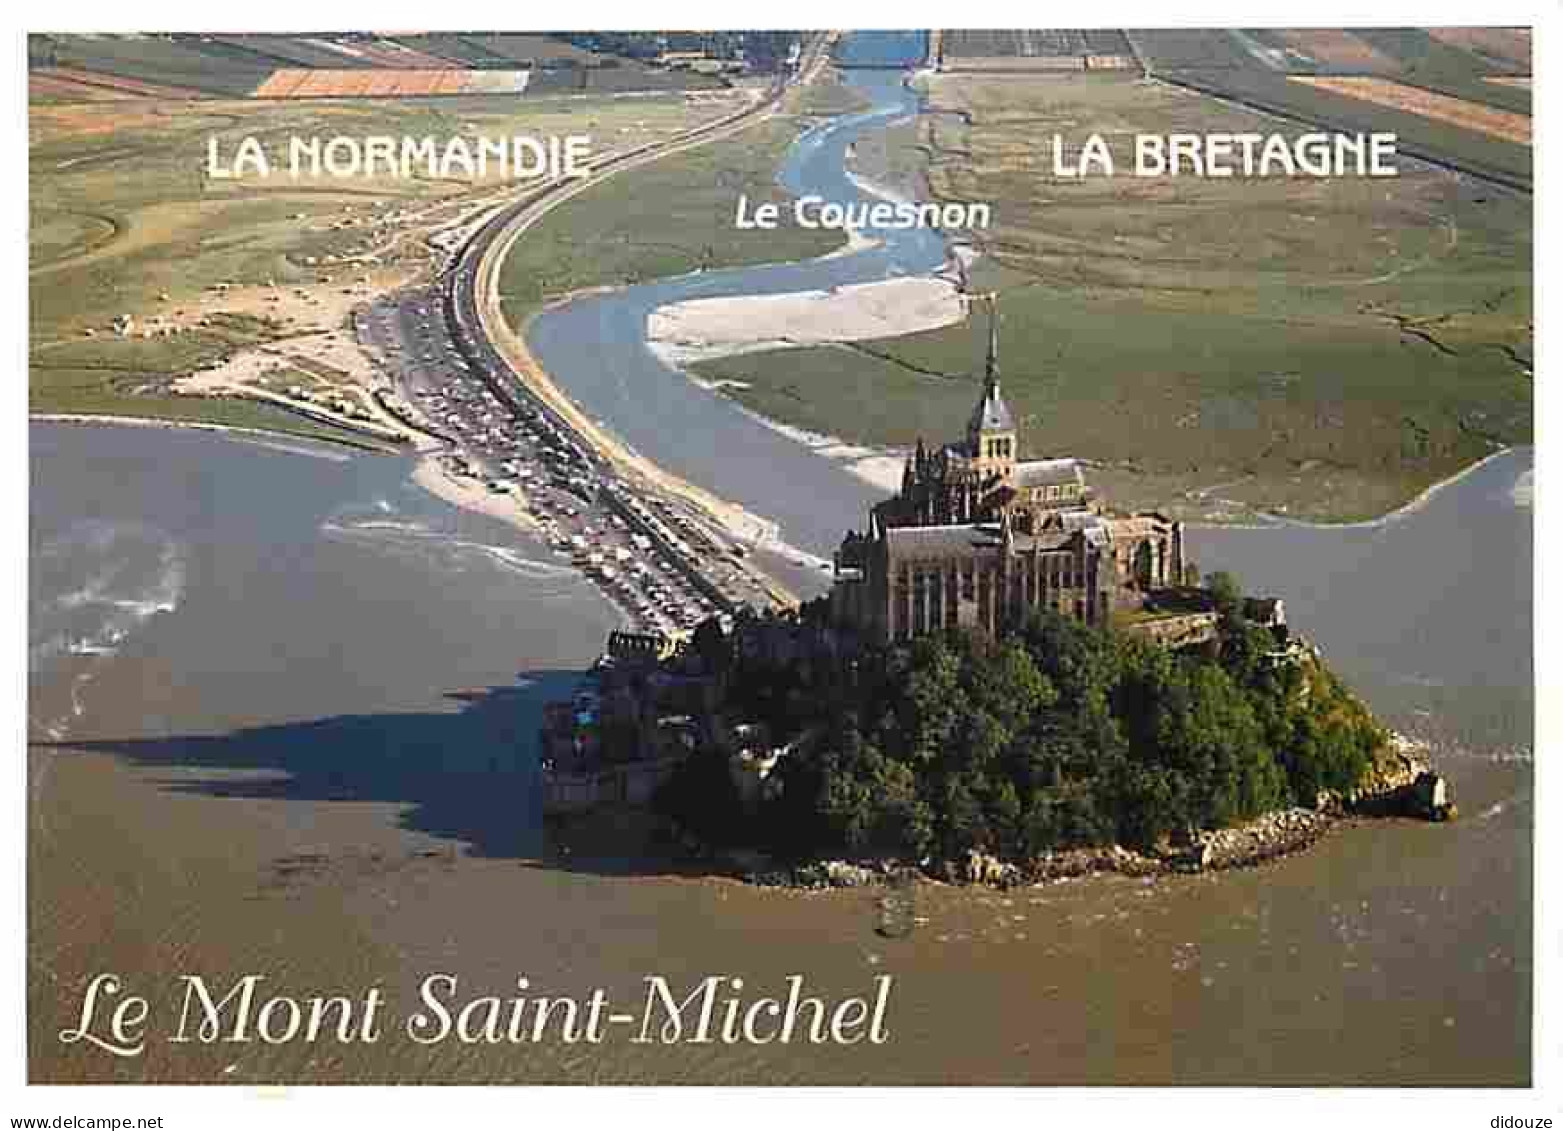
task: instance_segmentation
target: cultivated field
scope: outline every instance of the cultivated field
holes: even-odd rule
[[[34,35],[29,38],[30,89],[35,99],[88,101],[120,96],[173,97],[398,97],[428,94],[603,93],[726,89],[728,84],[714,75],[655,67],[639,60],[591,52],[541,33],[444,34],[390,38],[358,34],[238,34],[120,35]]]
[[[72,87],[85,92],[85,97],[180,99],[200,96],[200,92],[191,88],[185,88],[127,78],[105,73],[98,73],[63,67],[53,67],[32,72],[30,78],[58,84],[63,88]]]
[[[28,78],[28,99],[30,103],[62,101],[103,101],[132,99],[139,96],[95,84],[83,82],[62,74],[56,69],[30,71]]]
[[[1154,78],[1319,127],[1354,132],[1396,133],[1401,150],[1521,187],[1529,187],[1533,173],[1530,146],[1512,138],[1514,122],[1491,133],[1474,127],[1475,115],[1431,115],[1418,112],[1415,99],[1373,100],[1351,96],[1343,86],[1290,81],[1297,76],[1387,78],[1446,98],[1529,118],[1532,100],[1528,88],[1488,81],[1512,72],[1512,67],[1500,68],[1481,55],[1414,28],[1360,28],[1347,33],[1214,30],[1130,30],[1127,35]],[[1316,59],[1286,37],[1306,34],[1323,55],[1331,43],[1338,60],[1357,59],[1356,65]],[[1375,54],[1363,56],[1353,40]]]
[[[1531,70],[1532,38],[1530,29],[1482,28],[1429,28],[1429,34],[1445,43],[1474,52],[1500,64],[1512,65],[1526,71]]]
[[[187,115],[199,117],[208,107],[207,103],[163,102],[137,97],[130,100],[48,102],[30,103],[28,113],[29,137],[31,141],[54,140],[69,136],[80,138],[156,128]],[[65,169],[74,164],[89,165],[105,159],[106,155],[94,147],[83,152],[78,158],[64,157]]]
[[[537,34],[512,33],[471,34],[462,38],[511,66],[520,63],[543,65],[572,64],[586,66],[598,61],[599,57],[591,52],[564,41]]]
[[[1041,78],[939,75],[928,81],[931,109],[905,144],[906,154],[928,153],[927,179],[936,198],[994,201],[995,224],[973,277],[974,289],[999,289],[1006,396],[1022,418],[1027,456],[1074,454],[1094,462],[1093,477],[1125,504],[1166,507],[1186,516],[1241,519],[1257,507],[1335,521],[1382,513],[1500,444],[1528,441],[1532,423],[1530,198],[1408,163],[1396,180],[1056,178],[1043,138],[1108,137],[1122,170],[1132,166],[1131,138],[1136,132],[1276,131],[1277,121],[1173,87],[1107,74]],[[696,366],[702,379],[744,382],[730,393],[767,416],[857,442],[901,446],[958,432],[978,388],[985,328],[980,317],[961,327],[877,342],[733,357]]]
[[[1126,31],[1126,37],[1143,61],[1156,71],[1196,69],[1203,70],[1252,68],[1256,61],[1230,31],[1221,29],[1181,29],[1133,29]]]
[[[1307,29],[1303,30],[1280,30],[1272,33],[1276,39],[1315,62],[1339,69],[1382,72],[1399,70],[1399,64],[1350,31],[1331,29]]]
[[[1018,30],[949,30],[942,33],[944,54],[951,58],[988,57],[1032,57],[1101,54],[1128,54],[1128,45],[1121,31],[1058,29]]]
[[[162,86],[173,86],[208,97],[231,97],[247,95],[261,84],[272,68],[262,59],[241,58],[203,50],[198,42],[178,42],[166,37],[140,35],[102,36],[34,36],[29,41],[30,58],[35,64],[42,59],[48,66]]]
[[[536,34],[476,34],[430,33],[395,37],[395,42],[447,61],[443,65],[453,64],[484,68],[514,68],[518,62],[545,66],[566,63],[590,63],[595,56],[569,43]]]
[[[390,69],[285,69],[274,72],[252,95],[258,98],[370,97],[375,98],[485,93],[521,94],[526,90],[530,71],[431,69],[394,70]]]
[[[1315,93],[1284,81],[1288,74],[1380,74],[1447,95],[1526,114],[1531,111],[1528,92],[1486,82],[1490,76],[1516,74],[1515,64],[1498,62],[1476,50],[1463,48],[1423,28],[1361,28],[1348,31],[1240,31],[1233,29],[1134,30],[1126,33],[1152,74],[1304,117],[1323,114]],[[1448,139],[1421,139],[1447,147]]]
[[[379,68],[400,69],[441,69],[449,67],[449,61],[437,58],[392,40],[364,38],[348,43],[333,44],[329,45],[340,54],[360,63]]]
[[[1128,42],[1121,31],[1055,29],[1017,30],[946,30],[938,33],[938,59],[941,69],[960,71],[1041,71],[1100,70],[1129,68],[1135,65]]]
[[[206,53],[230,58],[237,62],[269,67],[294,66],[334,68],[353,65],[367,67],[373,65],[356,53],[343,52],[328,40],[303,36],[261,35],[214,35],[185,37],[184,42]]]
[[[1368,77],[1319,77],[1293,76],[1293,81],[1340,93],[1380,105],[1386,106],[1528,146],[1532,144],[1532,129],[1530,116],[1488,107],[1383,79]]]

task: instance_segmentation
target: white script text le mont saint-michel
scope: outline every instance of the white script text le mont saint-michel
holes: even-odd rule
[[[602,987],[584,996],[534,995],[529,979],[518,977],[513,995],[463,996],[456,974],[432,974],[419,981],[416,1006],[399,1019],[388,1016],[388,995],[378,984],[354,996],[296,996],[263,990],[264,975],[248,974],[225,987],[210,985],[203,977],[187,974],[177,978],[179,1007],[163,1039],[172,1044],[376,1044],[388,1036],[425,1046],[450,1041],[462,1044],[602,1043],[617,1036],[636,1044],[885,1044],[889,1037],[888,1012],[894,976],[876,975],[868,992],[832,1000],[806,992],[804,976],[791,974],[769,992],[755,993],[740,976],[712,975],[676,989],[660,974],[643,977],[644,993],[630,1010],[616,1010]],[[61,1043],[89,1045],[119,1058],[137,1057],[144,1053],[153,1023],[150,998],[127,992],[116,975],[102,972],[86,986],[75,1024],[58,1032]]]

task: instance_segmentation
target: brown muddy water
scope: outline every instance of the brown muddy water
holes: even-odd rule
[[[1528,451],[1502,456],[1393,522],[1350,530],[1196,531],[1197,558],[1284,597],[1291,617],[1394,725],[1430,738],[1464,815],[1449,827],[1394,821],[1341,828],[1308,854],[1242,873],[1152,881],[1105,878],[998,894],[920,885],[915,931],[883,939],[870,894],[773,892],[721,880],[649,875],[633,861],[554,862],[542,841],[532,741],[540,702],[566,689],[618,617],[585,582],[520,534],[422,495],[399,460],[158,430],[32,426],[28,920],[29,1078],[35,1082],[924,1083],[1523,1084],[1529,1079],[1532,777],[1531,528]],[[717,973],[772,994],[794,973],[824,997],[871,993],[876,975],[893,975],[884,1045],[638,1045],[612,1029],[601,1044],[416,1045],[399,1029],[425,976],[455,974],[461,998],[510,994],[523,975],[535,992],[639,1005],[651,974],[682,988]],[[174,1043],[183,975],[200,975],[219,995],[249,973],[278,995],[384,993],[386,1030],[378,1043]],[[103,972],[152,1001],[145,1052],[125,1059],[58,1035],[76,1025],[86,984]]]

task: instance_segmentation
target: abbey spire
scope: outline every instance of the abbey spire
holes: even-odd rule
[[[983,393],[968,423],[968,454],[980,472],[996,473],[1006,480],[1014,463],[1018,446],[1014,419],[1001,394],[998,349],[998,317],[995,294],[986,295],[989,313],[989,337],[985,369]]]
[[[997,393],[1000,375],[998,356],[999,348],[997,302],[996,292],[990,292],[987,296],[989,311],[989,337],[986,361],[985,388],[993,393]]]

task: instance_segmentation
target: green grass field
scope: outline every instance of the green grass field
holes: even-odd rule
[[[805,123],[793,118],[774,118],[720,142],[676,154],[609,179],[553,210],[513,246],[500,272],[501,305],[511,325],[519,328],[530,314],[557,297],[585,288],[625,285],[687,273],[705,264],[724,267],[787,261],[828,253],[841,245],[833,233],[788,227],[766,232],[736,230],[733,223],[738,197],[746,193],[752,204],[785,198],[773,178],[784,153]]]
[[[788,109],[797,114],[837,115],[857,112],[868,108],[872,101],[846,84],[835,70],[828,70],[813,82],[792,92],[789,96]]]

